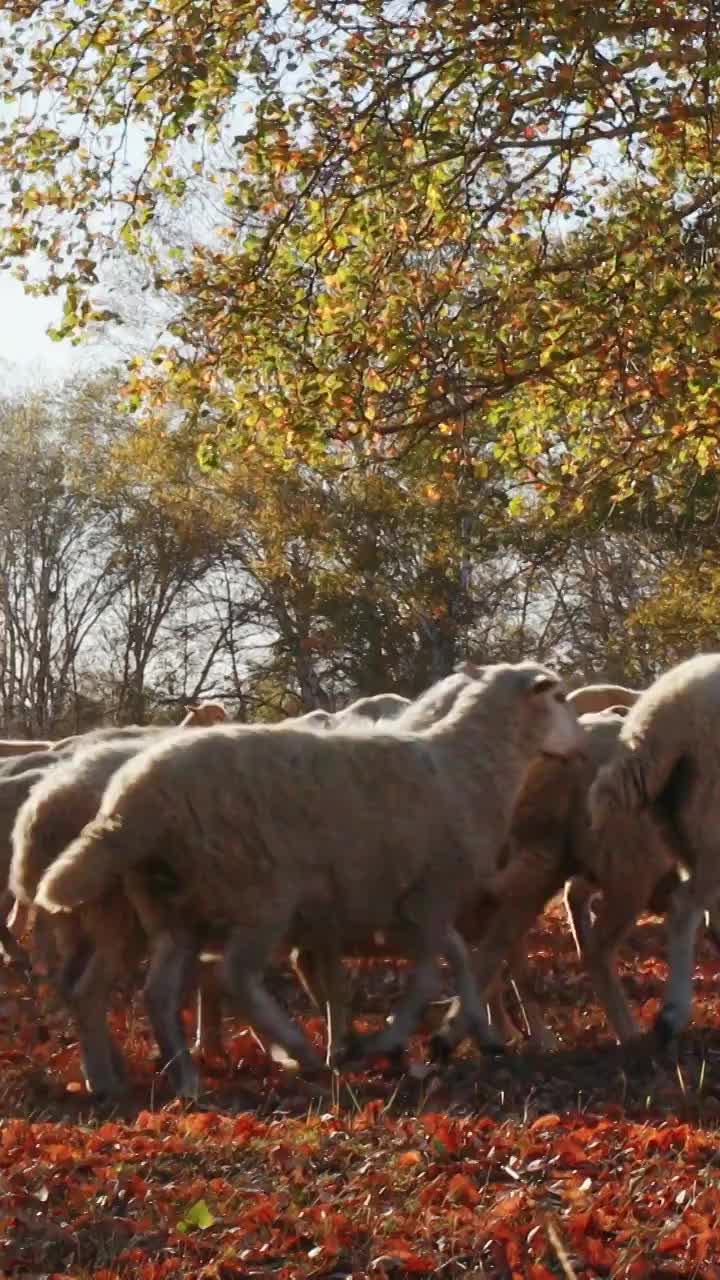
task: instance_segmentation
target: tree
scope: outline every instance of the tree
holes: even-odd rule
[[[91,644],[94,629],[120,587],[107,550],[108,527],[102,513],[98,511],[81,480],[82,458],[75,452],[72,441],[59,437],[51,406],[40,398],[0,402],[0,512],[0,690],[5,728],[26,733],[44,733],[72,712],[78,697],[79,660]]]
[[[715,464],[719,415],[715,350],[717,37],[714,0],[609,0],[593,5],[552,0],[470,5],[298,0],[286,6],[190,0],[110,7],[93,0],[71,14],[61,0],[5,3],[7,93],[37,97],[37,111],[18,113],[1,127],[0,160],[10,180],[2,249],[6,262],[39,248],[49,262],[44,287],[66,289],[65,333],[96,317],[92,296],[100,259],[116,237],[131,250],[141,246],[162,206],[188,198],[193,176],[178,158],[216,138],[227,150],[224,172],[214,175],[227,233],[190,251],[155,253],[156,283],[183,300],[171,343],[137,374],[135,393],[145,401],[176,399],[197,429],[205,462],[229,444],[256,442],[279,457],[314,461],[413,446],[431,434],[450,453],[459,427],[481,472],[491,452],[555,507],[560,499],[580,503],[603,474],[622,498],[647,476],[672,477],[690,461],[703,470]]]

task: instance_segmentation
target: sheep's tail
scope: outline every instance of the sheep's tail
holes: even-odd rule
[[[118,878],[151,853],[157,837],[147,816],[141,831],[137,829],[141,824],[130,823],[116,814],[100,815],[85,826],[80,834],[51,866],[41,879],[35,899],[36,904],[50,912],[71,911],[102,896]]]
[[[635,813],[652,805],[667,785],[677,761],[677,754],[671,750],[658,748],[660,744],[641,739],[630,743],[619,742],[616,756],[600,769],[591,787],[588,799],[588,806],[592,830],[598,831],[617,812]]]

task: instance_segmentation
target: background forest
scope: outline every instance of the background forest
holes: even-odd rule
[[[456,3],[188,0],[122,3],[11,0],[0,7],[5,38],[0,136],[0,262],[36,293],[59,293],[65,305],[56,338],[101,340],[95,374],[51,390],[5,396],[0,409],[0,690],[3,732],[63,732],[101,720],[174,716],[180,699],[212,694],[228,698],[239,717],[274,717],[391,688],[413,695],[467,654],[485,660],[525,655],[555,662],[573,681],[604,677],[640,685],[677,658],[717,644],[720,385],[716,130],[720,27],[714,3]]]
[[[140,430],[123,410],[114,374],[81,385],[4,400],[0,408],[0,688],[4,729],[16,733],[60,733],[108,719],[135,721],[175,716],[178,703],[201,695],[226,697],[240,718],[271,718],[392,688],[412,696],[468,654],[488,661],[533,656],[551,660],[578,681],[600,674],[628,684],[645,684],[660,668],[702,647],[714,647],[720,599],[716,477],[697,477],[685,506],[660,506],[644,498],[548,521],[540,508],[513,515],[511,490],[499,473],[491,482],[469,470],[440,471],[430,449],[417,448],[391,465],[371,460],[343,472],[303,463],[291,471],[260,465],[241,450],[204,474],[182,429]]]

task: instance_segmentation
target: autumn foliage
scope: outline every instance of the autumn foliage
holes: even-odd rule
[[[527,1],[523,3],[382,4],[379,0],[296,0],[280,9],[267,1],[161,0],[110,7],[94,0],[70,11],[63,0],[4,0],[4,92],[15,107],[0,124],[0,164],[6,175],[0,255],[27,273],[26,255],[39,251],[38,288],[66,290],[62,335],[114,317],[104,285],[109,258],[127,252],[145,258],[151,286],[176,304],[170,332],[149,360],[138,359],[132,401],[139,408],[175,404],[197,428],[201,458],[212,464],[229,444],[261,445],[278,459],[364,456],[408,447],[430,435],[445,454],[484,474],[490,458],[519,475],[550,505],[586,503],[591,484],[605,479],[619,498],[650,476],[665,481],[690,462],[706,471],[717,458],[717,194],[718,35],[713,0]],[[211,220],[201,233],[181,233],[200,201]]]
[[[697,974],[697,1030],[676,1063],[624,1059],[609,1038],[556,908],[533,936],[532,955],[564,1050],[544,1058],[526,1051],[504,1063],[491,1062],[470,1051],[443,1074],[414,1078],[376,1070],[343,1078],[326,1089],[289,1076],[273,1066],[240,1020],[229,1024],[230,1065],[210,1065],[201,1109],[189,1112],[172,1102],[150,1063],[150,1040],[140,1009],[115,1013],[115,1029],[131,1050],[136,1093],[121,1109],[105,1115],[79,1093],[76,1050],[58,1013],[31,1022],[25,996],[0,1006],[5,1119],[0,1132],[0,1268],[6,1275],[45,1274],[109,1280],[134,1275],[154,1280],[167,1276],[245,1277],[270,1273],[283,1277],[462,1275],[475,1268],[491,1277],[716,1276],[720,1268],[720,1229],[715,1178],[720,1102],[713,1064],[717,1053],[717,959],[709,943],[701,948]],[[665,968],[656,960],[663,938],[656,922],[638,929],[622,968],[649,1022],[657,1005]],[[387,1000],[389,965],[358,965],[358,980],[371,1019]],[[290,985],[284,988],[299,1015],[308,1014]],[[321,1021],[310,1018],[306,1029],[320,1036]],[[425,1051],[420,1038],[412,1046],[415,1059]]]
[[[4,723],[25,732],[110,717],[142,720],[186,694],[227,692],[240,719],[278,716],[392,687],[414,695],[469,651],[483,660],[552,655],[563,669],[640,685],[669,663],[717,643],[720,392],[718,257],[720,22],[715,0],[287,0],[0,0],[0,266],[64,302],[56,338],[129,330],[151,297],[164,321],[129,359],[122,377],[60,394],[62,405],[2,403],[0,690]],[[706,942],[696,974],[696,1030],[675,1063],[624,1059],[613,1046],[556,912],[535,933],[531,954],[565,1049],[551,1060],[523,1053],[498,1063],[468,1055],[439,1075],[364,1073],[317,1089],[279,1073],[241,1022],[233,1023],[230,1065],[209,1064],[207,1098],[195,1113],[168,1102],[140,1008],[116,1008],[113,1027],[128,1049],[137,1092],[124,1108],[105,1116],[83,1096],[69,1027],[42,989],[36,999],[0,974],[0,1275],[84,1280],[278,1277],[588,1278],[720,1277],[717,955]],[[656,924],[643,925],[623,972],[649,1026],[660,991],[662,940]],[[392,965],[361,972],[372,1018],[384,1008],[399,971]]]

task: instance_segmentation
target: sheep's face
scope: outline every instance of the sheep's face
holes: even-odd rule
[[[584,732],[573,706],[567,700],[563,686],[552,675],[538,674],[531,683],[529,695],[533,719],[538,723],[540,740],[539,747],[542,754],[565,759],[584,754],[586,744]]]
[[[204,703],[185,705],[186,716],[182,723],[187,726],[198,727],[208,727],[225,721],[227,717],[224,707],[220,703],[209,702]]]

